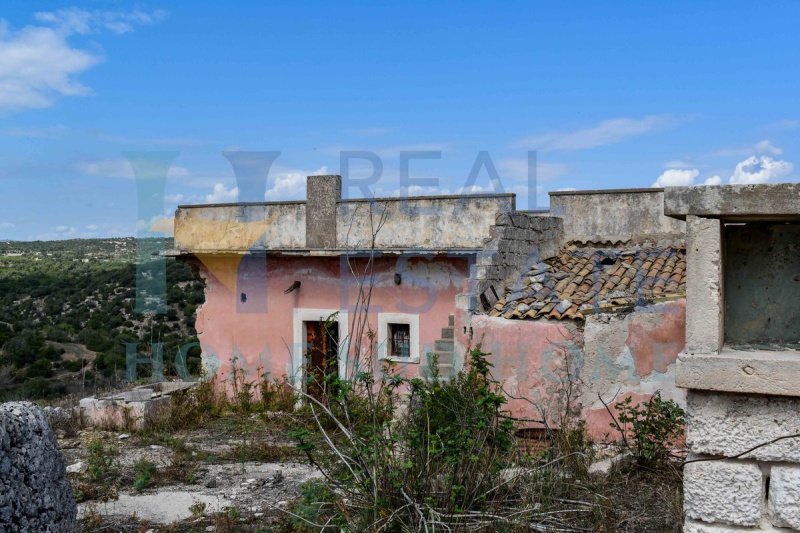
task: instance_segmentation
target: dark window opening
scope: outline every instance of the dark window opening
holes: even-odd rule
[[[398,324],[390,323],[388,326],[389,339],[388,340],[388,352],[391,357],[410,357],[410,324]]]
[[[800,294],[800,224],[764,223],[726,224],[724,231],[724,300],[725,343],[730,346],[751,349],[796,349],[800,348]]]

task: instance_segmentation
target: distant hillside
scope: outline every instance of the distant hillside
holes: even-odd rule
[[[110,385],[123,378],[125,366],[125,343],[139,342],[139,354],[148,354],[152,342],[164,342],[165,372],[173,372],[174,356],[180,345],[196,341],[195,310],[204,300],[203,286],[188,266],[171,258],[166,259],[168,311],[166,315],[143,315],[135,312],[136,240],[131,238],[24,242],[0,241],[0,398],[23,397],[39,398]],[[189,351],[189,371],[199,371],[199,348]],[[141,366],[138,374],[146,374],[148,367]],[[165,248],[171,247],[171,240],[166,240]]]

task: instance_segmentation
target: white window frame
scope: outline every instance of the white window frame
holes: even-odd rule
[[[378,359],[407,363],[419,363],[420,359],[419,314],[392,313],[378,313]],[[392,356],[388,354],[388,349],[389,341],[388,336],[390,324],[409,324],[409,357],[402,357]]]
[[[347,369],[348,341],[348,312],[344,310],[333,309],[294,308],[293,313],[293,340],[291,378],[295,386],[299,387],[303,385],[305,367],[303,359],[306,348],[306,329],[304,323],[311,321],[323,321],[333,314],[338,313],[339,338],[338,369],[339,377],[345,380]]]

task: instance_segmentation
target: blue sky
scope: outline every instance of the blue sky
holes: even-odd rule
[[[0,18],[0,239],[23,239],[134,235],[137,221],[136,183],[124,154],[131,151],[177,151],[167,182],[164,215],[168,217],[178,203],[236,200],[236,179],[223,150],[281,150],[268,176],[266,199],[302,199],[306,174],[339,172],[339,150],[369,150],[382,157],[384,172],[372,189],[375,195],[396,194],[404,186],[414,193],[461,192],[480,150],[489,152],[504,190],[519,193],[518,207],[542,207],[550,190],[796,180],[800,129],[799,2],[632,2],[602,3],[454,2],[423,3],[327,2],[205,2],[134,3],[106,1],[66,3],[4,2]],[[441,158],[412,161],[407,181],[401,183],[399,156],[402,150],[439,150]],[[535,205],[528,205],[527,151],[536,149],[539,163]],[[470,190],[496,190],[484,170]],[[354,177],[369,171],[363,161],[354,163]],[[345,195],[361,196],[355,189],[346,187]]]

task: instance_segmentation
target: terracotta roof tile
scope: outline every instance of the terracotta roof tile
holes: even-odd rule
[[[523,278],[526,286],[506,293],[489,312],[489,316],[502,316],[509,319],[527,319],[542,318],[583,320],[587,314],[622,310],[656,300],[661,301],[682,297],[685,293],[685,249],[676,247],[642,247],[631,249],[609,248],[585,248],[571,243],[552,259],[538,263]]]

